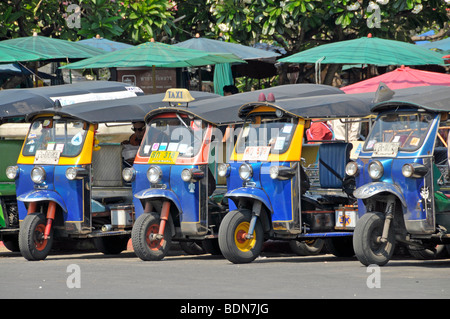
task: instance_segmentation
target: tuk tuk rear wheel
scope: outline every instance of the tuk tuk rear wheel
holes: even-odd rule
[[[395,235],[393,225],[390,227],[386,242],[380,242],[379,238],[382,236],[385,218],[384,214],[377,212],[368,212],[359,219],[356,225],[353,237],[353,244],[355,253],[358,259],[363,265],[367,266],[374,264],[381,266],[385,265],[391,258],[394,252],[395,246]]]
[[[220,226],[218,238],[220,248],[224,257],[233,263],[247,263],[251,262],[258,257],[262,249],[264,238],[262,225],[260,219],[257,218],[255,227],[252,238],[247,238],[244,236],[248,233],[252,215],[249,210],[238,210],[227,213]]]
[[[163,259],[167,254],[170,248],[172,240],[172,234],[171,230],[172,220],[170,214],[164,230],[163,239],[152,239],[158,234],[160,225],[160,215],[152,211],[152,213],[145,213],[138,217],[138,218],[133,226],[132,233],[132,244],[136,255],[141,259],[145,261],[155,261]]]
[[[51,230],[48,238],[44,240],[44,233],[46,225],[46,217],[41,213],[33,213],[26,216],[20,228],[19,237],[19,245],[20,251],[24,258],[30,261],[40,260],[44,260],[47,256],[51,249],[53,244],[53,227]]]
[[[104,254],[108,255],[112,255],[119,254],[123,251],[127,249],[127,245],[129,240],[129,235],[120,235],[118,236],[110,236],[98,237],[94,238],[94,244],[97,249]]]

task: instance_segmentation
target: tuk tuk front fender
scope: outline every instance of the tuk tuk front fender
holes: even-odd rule
[[[273,213],[273,209],[269,198],[266,193],[262,190],[258,188],[250,187],[241,187],[228,192],[225,195],[225,197],[230,199],[237,204],[239,200],[239,198],[247,198],[255,200],[257,200],[263,203],[271,213],[272,214]]]
[[[139,192],[134,195],[134,197],[140,200],[155,199],[162,198],[167,199],[174,203],[180,213],[182,213],[181,205],[180,201],[174,192],[164,189],[150,188],[152,189],[146,189]]]
[[[390,183],[380,182],[373,182],[362,186],[356,189],[353,195],[358,199],[367,199],[381,193],[385,192],[390,193],[396,196],[401,202],[404,207],[407,207],[406,201],[402,192],[399,187],[395,185]]]
[[[44,190],[35,190],[28,193],[18,196],[17,199],[18,201],[27,202],[33,202],[52,201],[57,203],[62,209],[65,213],[68,213],[67,208],[62,197],[58,193],[54,191]]]

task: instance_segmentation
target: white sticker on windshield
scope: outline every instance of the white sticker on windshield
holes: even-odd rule
[[[78,146],[81,145],[83,139],[82,138],[82,134],[83,133],[79,132],[74,136],[73,137],[71,141],[72,145]]]

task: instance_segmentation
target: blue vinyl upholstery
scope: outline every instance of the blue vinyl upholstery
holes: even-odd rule
[[[325,143],[320,145],[319,150],[319,176],[320,186],[323,188],[342,188],[345,175],[345,168],[350,158],[350,152],[353,146],[351,143]]]

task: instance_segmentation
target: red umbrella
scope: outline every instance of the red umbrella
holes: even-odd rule
[[[379,76],[350,85],[340,88],[346,93],[355,93],[376,92],[380,82],[384,83],[391,89],[398,89],[419,86],[441,85],[450,86],[450,75],[448,74],[424,71],[402,66],[393,71],[384,74]]]

